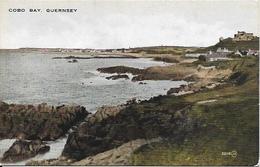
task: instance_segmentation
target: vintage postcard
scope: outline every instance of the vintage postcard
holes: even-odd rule
[[[0,165],[5,166],[13,165],[52,166],[86,166],[90,165],[101,166],[115,165],[120,166],[142,166],[146,165],[159,166],[259,166],[259,66],[260,0],[89,0],[0,0]]]

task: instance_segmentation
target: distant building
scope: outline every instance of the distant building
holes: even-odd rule
[[[249,49],[247,53],[247,56],[259,56],[259,50],[255,50]]]
[[[226,56],[230,53],[228,52],[217,52],[209,51],[206,56],[206,61],[211,61],[224,60],[228,60],[231,59]]]
[[[233,53],[236,55],[241,57],[250,56],[259,56],[259,50],[254,50],[250,49],[248,50],[237,50]]]
[[[226,48],[218,48],[216,51],[216,52],[221,53],[231,53],[233,51],[231,51]]]
[[[236,50],[234,53],[234,55],[242,57],[244,56],[241,52],[240,50]]]
[[[233,41],[249,41],[254,39],[256,37],[252,34],[254,33],[247,33],[244,31],[239,31],[237,32],[239,33],[235,34],[234,35]]]

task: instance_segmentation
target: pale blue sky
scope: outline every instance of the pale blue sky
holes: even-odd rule
[[[28,0],[18,1],[0,0],[0,48],[39,47],[56,47],[79,48],[114,48],[143,46],[162,45],[208,46],[217,42],[220,36],[227,37],[232,36],[238,30],[243,30],[259,34],[257,27],[258,21],[257,10],[259,7],[259,1],[248,0],[226,1],[187,1],[167,1],[163,0],[159,1],[123,1],[115,0],[103,1],[99,0],[79,1],[69,1],[59,0],[53,1]],[[8,12],[8,8],[23,8],[27,9],[34,8],[39,8],[43,10],[41,13],[12,13]],[[49,13],[43,12],[48,8],[75,8],[79,11],[75,13]]]

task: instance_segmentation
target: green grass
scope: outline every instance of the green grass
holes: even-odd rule
[[[236,85],[232,83],[226,85],[215,89],[184,96],[180,99],[193,104],[191,111],[189,113],[189,117],[193,119],[197,119],[202,122],[200,131],[194,132],[187,135],[183,143],[177,144],[173,141],[166,141],[155,143],[148,145],[142,147],[135,152],[131,158],[132,165],[253,165],[257,164],[259,154],[258,153],[258,134],[259,130],[258,115],[259,92],[258,83],[258,58],[248,58],[246,59],[238,59],[232,62],[221,62],[216,66],[220,68],[229,67],[234,69],[234,72],[241,71],[248,75],[246,82],[241,85]],[[222,152],[231,152],[236,151],[238,156],[234,157],[227,155],[222,155]],[[211,99],[215,99],[218,101],[202,104],[196,103],[199,101],[208,100]],[[171,103],[170,98],[164,103]],[[176,98],[175,96],[172,100]]]
[[[219,48],[226,48],[230,50],[235,51],[239,49],[240,50],[244,50],[253,49],[258,50],[259,48],[259,37],[256,38],[250,41],[233,41],[232,38],[227,38],[222,41],[219,42],[215,45],[204,48],[200,48],[195,51],[196,52],[202,52],[211,51],[209,50],[215,51]]]

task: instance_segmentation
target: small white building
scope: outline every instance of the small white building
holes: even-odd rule
[[[226,56],[230,53],[228,52],[217,52],[209,51],[207,55],[206,56],[206,61],[212,61],[225,60],[229,60],[231,59]]]
[[[247,56],[259,56],[259,50],[255,50],[249,49],[247,53]]]
[[[245,56],[238,50],[237,50],[233,53],[236,55],[241,57]]]
[[[222,53],[220,52],[225,53],[231,53],[233,51],[231,51],[226,48],[219,48],[215,51],[218,53]]]

